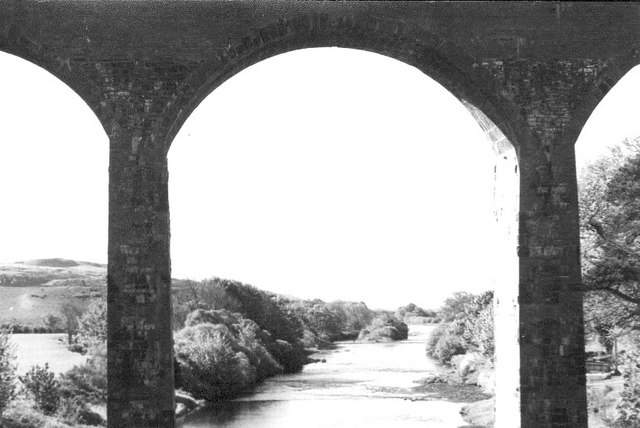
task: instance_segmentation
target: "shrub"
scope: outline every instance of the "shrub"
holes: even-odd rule
[[[82,410],[86,408],[79,397],[71,397],[63,396],[60,400],[57,410],[57,416],[64,421],[68,423],[77,424],[80,417]]]
[[[361,302],[353,302],[335,301],[327,304],[328,308],[338,316],[343,330],[352,331],[359,331],[367,326],[375,316],[375,312],[367,307],[365,303]]]
[[[176,360],[179,365],[179,378],[177,384],[197,398],[201,398],[211,401],[235,396],[256,382],[257,376],[255,368],[251,366],[249,359],[245,353],[233,351],[232,344],[235,340],[227,325],[206,323],[186,327],[176,334],[175,340]]]
[[[455,335],[448,332],[446,333],[437,344],[434,353],[434,357],[444,364],[449,364],[453,356],[464,354],[467,350],[464,342],[459,335]]]
[[[221,285],[222,280],[215,278],[198,282],[189,280],[183,282],[172,296],[173,309],[172,314],[174,329],[178,330],[185,326],[185,322],[189,314],[198,309],[224,309],[233,312],[238,312],[241,306],[239,302],[228,294]]]
[[[485,356],[492,357],[495,351],[494,328],[493,292],[489,291],[476,296],[473,302],[468,304],[465,309],[464,328],[463,336],[465,340],[471,347],[475,347]]]
[[[426,352],[428,356],[434,357],[436,347],[441,338],[445,335],[448,324],[444,323],[439,323],[433,330],[427,340]]]
[[[44,322],[45,326],[49,328],[51,332],[57,333],[58,332],[63,332],[64,330],[64,323],[61,317],[54,315],[51,314],[44,318]]]
[[[466,316],[466,309],[469,304],[473,304],[477,296],[467,292],[455,292],[451,297],[447,298],[439,312],[441,318],[446,322],[451,322],[455,320],[463,320]]]
[[[1,416],[9,403],[15,398],[16,388],[15,382],[16,376],[16,367],[14,363],[15,357],[13,346],[10,342],[10,334],[8,330],[0,330],[0,416]]]
[[[41,410],[44,414],[51,414],[55,413],[58,407],[60,399],[59,392],[59,385],[55,378],[55,374],[50,370],[47,362],[43,367],[38,365],[34,366],[23,376],[18,378],[23,384],[27,392],[34,400],[37,408]]]
[[[74,341],[86,350],[90,349],[106,342],[107,336],[107,304],[105,299],[96,299],[90,303],[85,312],[79,318],[77,322],[77,332],[74,337]]]
[[[626,362],[626,368],[624,372],[624,384],[620,400],[617,406],[618,416],[617,423],[619,427],[636,427],[640,426],[640,354],[633,352],[625,356]]]
[[[464,326],[462,322],[454,322],[452,323],[441,323],[434,330],[427,342],[427,354],[436,359],[443,364],[449,364],[453,356],[466,353],[467,349],[467,345],[462,337]]]
[[[62,316],[64,325],[64,329],[67,335],[68,339],[68,344],[72,345],[74,336],[77,332],[78,326],[78,322],[83,313],[82,309],[75,303],[71,301],[68,301],[60,305],[60,313]]]
[[[370,324],[361,331],[358,337],[358,340],[365,341],[371,341],[375,342],[384,341],[406,340],[408,336],[408,326],[403,322],[398,320],[394,317],[387,314],[382,314],[373,319]]]
[[[60,395],[67,398],[74,397],[82,398],[83,402],[100,403],[106,402],[107,396],[107,381],[106,358],[99,356],[94,356],[85,363],[74,367],[60,376]]]
[[[90,410],[80,397],[74,397],[62,396],[55,416],[59,419],[70,425],[78,425],[78,424],[94,426],[98,425],[102,425],[104,421],[100,415]]]
[[[591,417],[602,422],[603,426],[611,427],[616,426],[617,413],[616,406],[618,395],[614,389],[609,385],[602,387],[593,385],[587,388],[587,400],[589,413],[593,415]],[[601,426],[596,423],[595,426]]]

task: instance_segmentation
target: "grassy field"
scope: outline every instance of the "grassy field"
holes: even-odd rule
[[[18,372],[21,376],[33,366],[38,365],[42,366],[47,362],[51,370],[57,374],[65,372],[70,369],[75,365],[79,365],[85,362],[87,357],[77,353],[70,352],[65,346],[66,334],[13,334],[10,341],[15,345],[16,361]]]

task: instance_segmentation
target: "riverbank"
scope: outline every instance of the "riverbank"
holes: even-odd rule
[[[419,381],[430,373],[442,373],[446,371],[425,355],[426,340],[434,326],[410,326],[408,340],[384,343],[338,342],[335,350],[322,350],[310,356],[327,362],[306,365],[301,373],[280,375],[267,379],[250,393],[233,400],[223,401],[189,413],[178,421],[181,428],[201,428],[213,426],[225,428],[245,428],[251,426],[277,426],[281,428],[318,427],[350,428],[354,427],[373,428],[393,426],[400,428],[416,428],[421,427],[446,428],[466,426],[460,412],[464,404],[487,396],[478,394],[478,387],[438,384],[425,384]]]

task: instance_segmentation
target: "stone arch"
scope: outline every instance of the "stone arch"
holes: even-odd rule
[[[495,258],[501,259],[504,272],[496,273],[495,287],[511,287],[509,291],[498,296],[501,306],[496,312],[502,321],[499,334],[502,348],[506,350],[500,375],[500,397],[496,406],[497,426],[514,426],[514,421],[520,419],[519,371],[518,356],[518,254],[519,170],[518,153],[521,146],[533,146],[535,140],[510,96],[504,91],[498,90],[500,84],[476,60],[451,43],[421,27],[383,20],[360,24],[349,19],[332,20],[327,16],[307,15],[295,20],[281,20],[243,37],[219,50],[210,50],[207,57],[182,85],[178,91],[179,95],[167,116],[174,119],[166,133],[167,150],[184,123],[201,102],[227,80],[247,68],[270,57],[301,49],[319,47],[337,47],[361,50],[386,56],[414,67],[441,85],[462,103],[483,131],[496,156],[494,168],[494,197],[497,239],[504,241]]]
[[[86,70],[77,68],[77,64],[67,57],[56,55],[54,49],[31,38],[23,32],[23,26],[16,23],[9,25],[0,34],[0,51],[13,55],[29,62],[51,74],[68,87],[83,100],[96,116],[107,135],[111,134],[101,101],[101,90]]]
[[[564,136],[565,141],[575,144],[583,128],[596,108],[612,88],[633,68],[640,65],[640,55],[635,48],[622,55],[611,59],[603,65],[589,92],[585,94],[580,104],[574,109],[572,118],[565,131]]]
[[[292,19],[283,19],[231,40],[223,47],[208,50],[206,58],[178,88],[178,97],[165,114],[172,119],[166,132],[167,149],[188,117],[206,97],[227,80],[239,72],[267,58],[295,50],[317,47],[340,47],[362,50],[383,55],[415,67],[440,84],[466,105],[472,105],[479,110],[502,132],[518,152],[520,145],[527,144],[533,138],[517,107],[505,92],[498,89],[499,85],[495,78],[481,67],[478,61],[452,43],[430,32],[424,27],[377,17],[362,21],[343,16],[315,15],[302,15]]]

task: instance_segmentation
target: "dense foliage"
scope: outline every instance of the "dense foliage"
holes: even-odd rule
[[[361,330],[373,319],[375,312],[370,309],[363,302],[352,302],[336,301],[328,303],[318,299],[311,300],[283,299],[285,305],[299,320],[303,328],[303,339],[306,347],[323,349],[331,346],[330,342],[341,340],[351,340],[356,339]]]
[[[91,403],[98,404],[105,403],[107,399],[107,369],[106,346],[103,345],[99,352],[95,347],[94,353],[85,363],[76,366],[64,373],[60,375],[59,382],[61,396],[67,399],[80,398],[83,403]]]
[[[626,357],[625,365],[623,390],[619,401],[616,407],[618,414],[615,426],[627,428],[636,427],[640,426],[640,353],[634,352]]]
[[[640,139],[636,138],[612,149],[610,153],[590,165],[580,177],[579,188],[580,216],[583,280],[587,290],[585,298],[585,318],[587,331],[598,334],[603,344],[610,352],[614,339],[627,331],[638,329],[640,320],[640,219]]]
[[[10,341],[10,333],[6,330],[0,330],[0,416],[1,416],[9,403],[15,398],[16,390],[15,382],[16,380],[16,368],[14,363],[15,357],[14,351]]]
[[[426,310],[412,303],[410,303],[405,306],[399,307],[395,313],[395,317],[401,321],[410,324],[428,324],[440,322],[437,312],[433,310]]]
[[[357,338],[363,328],[367,328],[364,340],[400,340],[407,337],[407,325],[389,315],[378,315],[361,302],[325,302],[321,300],[303,300],[283,297],[236,281],[214,278],[202,282],[184,281],[177,284],[174,296],[174,325],[178,330],[175,334],[177,385],[197,397],[212,400],[236,396],[264,378],[282,372],[291,373],[299,371],[309,360],[308,355],[313,349],[330,348],[333,341]]]
[[[434,330],[427,343],[427,354],[444,364],[449,364],[454,356],[464,354],[468,352],[478,352],[489,358],[493,358],[495,345],[494,343],[493,292],[489,291],[476,295],[464,292],[455,293],[451,298],[446,299],[440,313],[444,321]]]
[[[23,376],[18,377],[28,394],[32,397],[37,408],[45,414],[52,414],[56,412],[60,403],[59,388],[59,384],[55,378],[55,374],[50,369],[47,363],[43,366],[34,366]]]
[[[97,299],[92,301],[84,312],[78,319],[77,324],[76,333],[73,340],[77,344],[85,351],[87,351],[93,348],[100,347],[106,344],[107,336],[107,304],[105,299]]]
[[[382,313],[378,315],[363,329],[361,331],[358,337],[358,341],[376,342],[380,342],[404,340],[408,337],[408,325],[389,314]]]
[[[240,350],[239,338],[224,324],[216,324],[205,323],[186,327],[176,334],[175,341],[176,357],[179,368],[176,382],[177,386],[183,388],[197,398],[202,398],[213,401],[222,398],[229,398],[245,390],[257,381],[256,367],[252,366],[248,354],[256,357],[247,350]]]

